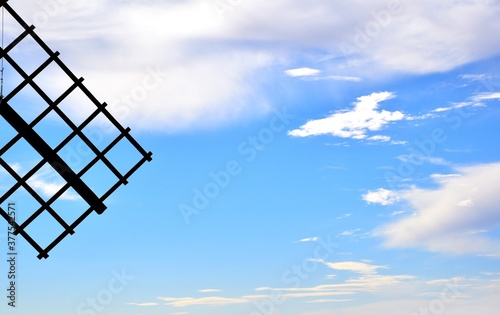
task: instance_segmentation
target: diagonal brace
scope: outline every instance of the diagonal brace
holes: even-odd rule
[[[2,103],[0,107],[0,115],[35,149],[71,186],[98,214],[102,214],[107,208],[99,198],[95,194],[81,179],[51,147],[22,119],[8,103]]]

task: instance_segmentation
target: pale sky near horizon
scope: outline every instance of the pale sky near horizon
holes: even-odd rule
[[[8,2],[37,33],[84,82],[146,149],[154,153],[153,160],[142,167],[105,202],[109,209],[102,215],[93,214],[53,250],[47,260],[37,260],[37,252],[18,236],[17,308],[8,307],[7,296],[0,296],[0,314],[109,315],[260,315],[315,315],[404,314],[497,315],[500,307],[500,196],[498,189],[500,174],[500,37],[500,0],[391,1],[259,0],[99,0],[12,0]],[[34,42],[25,41],[9,54],[30,74],[47,58]],[[34,80],[51,96],[61,94],[71,83],[55,68],[49,68]],[[29,89],[11,103],[27,121],[45,106]],[[37,161],[21,143],[3,157],[17,172],[25,172]],[[61,141],[68,129],[57,117],[50,117],[37,129],[52,146]],[[38,173],[28,182],[45,197],[62,184],[49,171]],[[7,293],[7,222],[0,222],[0,287]],[[93,106],[75,96],[61,105],[70,118],[81,121]],[[46,243],[60,232],[45,216],[28,231]],[[65,218],[75,218],[83,202],[69,192],[58,201]],[[74,143],[60,154],[75,167],[81,167],[90,157]],[[19,218],[28,218],[33,204],[24,194],[13,195]],[[17,86],[22,78],[6,63],[4,95]],[[22,30],[6,15],[5,44],[10,43]],[[130,153],[123,147],[111,156],[121,168],[129,165]],[[109,139],[98,122],[87,130],[99,144]],[[87,176],[93,190],[106,185],[109,173]],[[0,196],[14,183],[13,179],[0,166]],[[14,135],[6,122],[0,117],[0,147]]]

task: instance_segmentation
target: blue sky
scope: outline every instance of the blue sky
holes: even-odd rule
[[[9,3],[66,62],[100,101],[109,103],[109,109],[155,157],[105,202],[109,209],[102,215],[93,214],[42,261],[24,239],[18,238],[18,309],[8,308],[6,298],[0,304],[1,314],[136,314],[145,315],[278,314],[297,315],[410,314],[497,315],[499,307],[500,271],[500,198],[497,192],[500,164],[498,141],[500,112],[500,1],[349,1],[245,1],[213,0],[181,1],[54,0]],[[68,80],[52,67],[34,80],[52,96],[68,88]],[[30,72],[46,59],[34,44],[27,42],[11,53]],[[37,160],[23,144],[2,157],[20,173],[32,167]],[[44,106],[28,89],[11,103],[27,120]],[[50,144],[57,144],[69,129],[54,116],[37,129]],[[29,181],[45,197],[59,187],[62,180],[46,169]],[[76,95],[61,106],[72,119],[83,120],[93,107]],[[73,142],[61,155],[73,168],[80,168],[90,157]],[[52,240],[58,227],[45,218],[31,230],[43,243]],[[85,206],[71,192],[58,201],[68,219]],[[20,219],[29,216],[33,202],[24,193],[14,196]],[[100,192],[110,178],[102,172],[88,177],[90,187]],[[21,80],[7,64],[4,89],[8,94]],[[125,148],[113,153],[113,161],[125,169],[133,158]],[[111,138],[97,122],[87,131],[102,143]],[[7,44],[20,33],[7,16],[5,37]],[[0,250],[6,258],[6,222],[0,223]],[[2,119],[0,126],[2,147],[13,134]],[[5,191],[14,181],[0,168],[0,188]],[[2,258],[0,273],[2,288],[7,286],[7,265]]]

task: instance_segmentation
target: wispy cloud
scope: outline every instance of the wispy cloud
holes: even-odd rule
[[[435,182],[441,183],[445,183],[456,178],[462,176],[459,174],[432,174],[431,177]]]
[[[151,303],[127,303],[127,305],[131,305],[141,307],[148,307],[159,306],[159,303],[153,302],[149,302]]]
[[[298,242],[317,242],[319,239],[319,237],[310,237],[312,238],[307,238],[299,240]]]
[[[17,173],[19,173],[22,169],[22,167],[20,163],[11,163],[13,164],[9,164],[10,168],[11,168]],[[2,167],[0,167],[0,175],[3,174],[8,174],[7,170],[6,170]]]
[[[354,296],[359,293],[375,293],[390,287],[396,287],[408,281],[413,281],[417,279],[417,277],[409,275],[396,275],[390,276],[373,274],[369,275],[364,274],[356,278],[352,278],[342,283],[320,285],[315,287],[295,288],[258,288],[257,291],[277,291],[281,292],[287,296],[296,298],[323,297],[345,295],[350,295]]]
[[[162,297],[158,298],[168,306],[178,308],[187,308],[197,306],[220,307],[246,304],[250,305],[264,301],[269,301],[270,297],[279,296],[281,302],[292,300],[303,303],[310,304],[341,303],[356,301],[360,298],[361,293],[364,299],[368,296],[391,296],[405,294],[409,294],[407,300],[400,300],[406,308],[416,302],[416,305],[428,304],[429,300],[419,299],[419,297],[442,297],[443,292],[452,297],[457,301],[470,301],[464,296],[494,296],[500,287],[497,272],[485,272],[481,273],[487,278],[473,278],[453,277],[449,279],[440,278],[434,279],[419,278],[415,276],[406,274],[392,275],[379,274],[380,270],[389,269],[385,266],[372,265],[364,261],[331,262],[323,261],[318,261],[330,269],[351,273],[355,275],[344,281],[335,280],[333,284],[330,277],[329,283],[308,287],[260,287],[253,290],[255,294],[250,294],[239,297],[214,297],[198,298],[188,297],[182,298]],[[370,309],[373,305],[368,303],[360,303],[358,307]],[[350,314],[360,314],[355,312],[350,313],[349,309],[341,310]],[[155,303],[143,303],[147,306]],[[140,303],[129,303],[129,305],[135,305]]]
[[[336,236],[338,237],[347,237],[355,235],[355,233],[361,231],[361,229],[356,229],[354,230],[348,230],[344,231],[341,233]]]
[[[409,314],[432,314],[429,304],[429,299],[419,298],[399,299],[401,300],[386,299],[375,302],[368,302],[362,305],[350,306],[342,309],[339,313],[343,315],[376,314],[392,315]],[[452,312],[453,315],[467,315],[474,313],[494,315],[500,304],[495,299],[495,295],[489,295],[476,300],[468,299],[459,299],[455,298],[451,304],[444,304],[447,312]],[[303,315],[331,315],[332,311],[328,309],[307,312]],[[439,298],[437,301],[441,301]]]
[[[404,192],[400,192],[403,199],[411,205],[416,215],[404,218],[381,227],[374,234],[385,239],[385,245],[391,247],[418,247],[433,251],[460,254],[488,254],[499,255],[500,249],[497,240],[483,234],[469,233],[480,230],[487,231],[500,225],[500,197],[495,187],[500,175],[500,163],[493,163],[459,168],[455,169],[460,176],[454,175],[446,177],[438,177],[445,180],[438,181],[440,186],[435,189],[421,189],[416,187]]]
[[[30,177],[27,182],[36,192],[44,197],[51,197],[57,193],[65,184],[65,182],[56,172],[52,167],[45,165],[47,166],[42,167],[39,171]],[[79,200],[80,198],[77,194],[70,191],[66,191],[66,192],[62,194],[60,198],[64,200]],[[17,173],[23,172],[23,166],[19,163],[15,163],[9,166]],[[2,168],[0,168],[0,174],[7,172]]]
[[[494,277],[500,276],[500,272],[482,272],[482,274],[487,276]]]
[[[30,186],[34,189],[39,191],[45,196],[50,197],[57,193],[64,185],[64,183],[60,181],[46,181],[43,177],[38,175],[34,175],[28,182]],[[68,200],[78,200],[79,196],[75,194],[65,192],[61,197],[61,199]]]
[[[374,141],[387,142],[391,141],[391,138],[389,136],[377,135],[376,136],[372,136],[366,139],[369,140]]]
[[[347,213],[345,214],[337,217],[338,221],[339,220],[351,217],[352,215],[351,213]]]
[[[306,303],[322,304],[325,303],[337,303],[350,302],[355,300],[353,299],[321,299],[317,300],[307,301]]]
[[[407,212],[408,211],[394,211],[387,216],[392,217],[393,217],[401,215]]]
[[[402,162],[415,163],[416,160],[420,164],[425,162],[430,164],[437,165],[450,165],[451,163],[440,157],[431,156],[427,156],[422,154],[417,155],[416,153],[411,153],[413,154],[405,155],[401,155],[396,158]]]
[[[204,293],[211,293],[222,292],[221,290],[215,289],[202,289],[204,290],[200,290],[197,292]]]
[[[366,263],[360,262],[354,262],[350,261],[346,262],[329,262],[322,260],[315,260],[315,261],[323,264],[329,268],[336,270],[348,271],[360,274],[367,275],[372,275],[377,274],[377,269],[388,269],[384,266],[380,266],[370,265]]]
[[[399,111],[391,112],[385,110],[379,111],[378,108],[380,102],[392,99],[396,96],[390,92],[380,92],[365,96],[359,97],[355,103],[353,104],[354,108],[350,110],[347,109],[339,111],[326,118],[309,121],[298,129],[289,132],[289,135],[296,137],[305,137],[329,134],[337,137],[358,139],[360,140],[368,138],[367,132],[380,130],[390,122],[403,120],[405,115]]]
[[[317,81],[330,80],[339,81],[356,82],[360,82],[363,80],[359,77],[352,76],[332,75],[321,75],[323,71],[317,69],[307,68],[301,68],[286,70],[285,73],[288,76],[293,77],[297,77],[307,81]]]
[[[303,80],[310,81],[318,81],[329,80],[338,81],[357,82],[361,82],[363,78],[351,76],[327,75],[329,76],[318,76],[304,77]]]
[[[362,292],[377,292],[385,287],[395,286],[407,281],[417,279],[413,276],[407,275],[396,275],[388,276],[378,274],[378,270],[388,268],[384,266],[371,265],[366,262],[357,262],[353,261],[339,262],[329,262],[322,260],[312,260],[315,262],[323,265],[330,269],[352,273],[357,277],[350,278],[342,283],[328,284],[320,285],[313,287],[286,287],[282,288],[260,287],[255,289],[256,294],[251,294],[238,297],[205,297],[201,298],[187,297],[180,298],[168,297],[159,297],[158,299],[173,307],[208,306],[214,307],[217,306],[224,306],[240,304],[250,304],[256,301],[268,300],[270,296],[273,296],[273,292],[279,292],[280,299],[289,300],[302,300],[307,303],[337,303],[350,301],[355,298],[344,298],[338,299],[334,297],[349,296],[353,296]]]
[[[477,102],[488,100],[500,100],[500,92],[490,92],[488,93],[480,93],[472,97],[472,101],[473,100]]]
[[[500,92],[485,92],[481,93],[478,93],[472,96],[463,102],[455,103],[450,106],[446,107],[440,107],[432,111],[435,113],[439,113],[469,107],[483,107],[487,106],[482,102],[485,101],[500,100]]]
[[[447,107],[440,107],[438,108],[433,110],[434,113],[440,113],[462,108],[475,105],[474,104],[474,103],[467,102],[463,102],[461,103],[455,104],[451,106]]]
[[[484,74],[463,74],[459,76],[461,78],[465,80],[474,81],[481,81],[489,79],[492,77],[491,75],[483,73]]]
[[[184,298],[177,298],[161,297],[158,299],[165,301],[168,305],[176,307],[185,307],[198,305],[207,306],[220,306],[231,305],[236,304],[249,303],[249,299],[235,298],[215,297],[193,298],[188,297]]]

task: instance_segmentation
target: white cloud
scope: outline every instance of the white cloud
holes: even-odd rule
[[[438,181],[440,186],[435,189],[423,189],[415,188],[401,193],[402,198],[406,200],[416,212],[415,216],[407,217],[386,225],[377,230],[375,234],[384,238],[386,247],[417,247],[432,251],[460,254],[470,254],[468,253],[498,255],[500,251],[498,240],[490,238],[488,234],[469,233],[470,231],[489,230],[500,227],[500,196],[496,188],[500,172],[500,163],[493,163],[459,168],[456,170],[461,176],[437,177],[445,180]]]
[[[296,68],[298,69],[294,69],[286,70],[285,72],[288,76],[295,77],[305,77],[318,75],[321,71],[316,69],[308,68]]]
[[[207,127],[268,113],[273,108],[265,91],[266,82],[281,77],[283,67],[305,60],[314,60],[311,52],[324,52],[324,56],[315,56],[330,73],[342,73],[337,76],[325,76],[326,79],[354,81],[370,75],[375,78],[395,72],[424,73],[449,70],[499,53],[500,21],[495,1],[467,1],[447,0],[404,3],[400,11],[389,16],[389,21],[380,24],[374,14],[387,9],[387,0],[337,2],[327,1],[308,3],[283,0],[269,1],[259,0],[247,1],[233,7],[221,17],[214,5],[218,1],[142,1],[82,0],[66,1],[55,8],[47,9],[49,2],[38,0],[33,2],[18,2],[11,4],[30,23],[36,24],[38,33],[56,50],[78,75],[86,78],[85,84],[103,101],[110,103],[110,108],[133,127],[171,131]],[[150,90],[142,90],[144,82],[154,83],[147,78],[149,69],[158,69],[167,74]],[[355,55],[343,59],[342,43],[356,45],[355,40],[363,36],[366,43],[356,49]],[[366,28],[375,23],[381,28],[366,39]],[[45,83],[60,89],[61,83],[51,78]],[[17,36],[13,28],[7,25],[8,37]],[[137,99],[130,102],[131,95]]]
[[[236,119],[245,119],[270,112],[271,107],[265,96],[258,91],[266,82],[266,74],[262,71],[272,63],[279,63],[277,54],[269,50],[257,49],[236,43],[238,37],[230,34],[233,29],[219,17],[211,1],[188,1],[180,2],[164,1],[115,2],[117,1],[77,0],[61,4],[57,14],[51,14],[47,23],[38,23],[37,33],[54,49],[61,52],[61,57],[77,75],[85,77],[85,84],[101,102],[108,102],[110,110],[125,124],[150,130],[174,131],[197,128],[203,128],[231,122]],[[19,3],[13,5],[26,20],[33,18],[35,23],[40,12],[36,4]],[[50,75],[44,84],[49,91],[64,90],[68,88],[65,81],[57,80],[57,75]],[[81,115],[81,104],[71,104]],[[39,6],[46,7],[45,1],[40,1]]]
[[[367,139],[367,132],[380,130],[386,125],[393,121],[398,121],[404,119],[404,114],[398,111],[394,112],[390,112],[385,110],[377,111],[380,102],[394,98],[394,94],[390,92],[380,92],[365,96],[359,97],[354,104],[354,109],[350,110],[345,110],[339,111],[326,118],[309,121],[298,129],[289,132],[289,135],[296,137],[304,137],[330,134],[337,137],[359,139]]]
[[[404,2],[392,14],[386,11],[388,15],[387,20],[380,22],[380,18],[375,15],[382,10],[387,10],[388,2],[381,0],[370,1],[354,0],[346,3],[330,2],[317,2],[313,5],[308,5],[298,2],[294,3],[284,0],[270,2],[254,1],[254,5],[241,6],[243,10],[234,20],[238,31],[248,34],[253,38],[261,40],[271,40],[280,38],[284,43],[324,49],[326,56],[335,60],[349,52],[343,51],[342,44],[351,45],[354,49],[354,57],[347,62],[347,66],[363,68],[366,74],[371,68],[375,77],[380,75],[379,69],[402,71],[417,73],[444,71],[480,58],[496,55],[500,51],[498,38],[492,34],[485,34],[484,29],[499,30],[500,26],[495,2],[475,0],[464,2],[453,0],[440,1],[438,6],[434,1]],[[455,25],[454,29],[447,26]]]
[[[401,199],[400,195],[396,192],[381,188],[378,189],[374,191],[370,191],[366,194],[362,196],[365,201],[369,204],[380,204],[385,206],[390,205],[391,205],[397,202]]]

